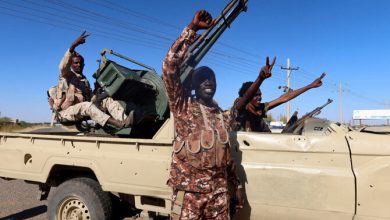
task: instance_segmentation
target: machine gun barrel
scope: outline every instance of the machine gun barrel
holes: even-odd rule
[[[102,60],[102,66],[106,65],[107,59],[105,55],[107,53],[114,55],[118,57],[126,60],[133,63],[143,67],[149,70],[156,72],[155,69],[147,65],[137,61],[131,58],[125,56],[121,54],[117,53],[112,50],[108,48],[103,48],[101,52]]]
[[[196,66],[202,59],[226,29],[235,19],[242,11],[246,11],[247,7],[247,0],[232,0],[223,10],[220,15],[216,20],[213,26],[212,26],[207,30],[196,40],[187,53],[185,61],[181,67],[181,82],[184,83],[187,81],[189,75]]]
[[[326,103],[323,105],[319,107],[318,107],[311,112],[308,113],[301,117],[303,118],[300,119],[304,119],[308,117],[312,117],[318,115],[324,107],[328,105],[334,101],[332,99],[328,99]]]
[[[290,133],[294,132],[294,130],[308,118],[318,115],[321,111],[322,109],[334,101],[332,99],[328,99],[326,103],[323,105],[316,108],[312,111],[308,113],[307,113],[299,119],[297,119],[297,112],[294,112],[294,114],[288,122],[286,126],[282,131],[282,133]]]

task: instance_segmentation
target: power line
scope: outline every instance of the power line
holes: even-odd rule
[[[84,0],[86,1],[93,2],[98,5],[102,6],[106,8],[109,8],[117,12],[118,11],[122,12],[126,14],[141,18],[142,19],[148,21],[152,23],[156,23],[157,24],[166,26],[176,30],[181,30],[182,28],[175,26],[162,20],[155,17],[153,17],[140,13],[125,7],[125,6],[117,4],[117,3],[111,1],[103,2],[105,1],[88,0]]]
[[[130,35],[125,32],[107,27],[102,30],[95,28],[95,24],[87,22],[84,22],[84,25],[90,25],[88,26],[82,26],[77,20],[52,13],[43,11],[38,9],[38,12],[43,12],[38,15],[36,14],[30,13],[31,9],[35,10],[37,9],[6,2],[9,4],[16,6],[20,8],[28,9],[30,11],[23,11],[16,9],[12,8],[2,7],[1,8],[9,10],[18,13],[22,14],[23,16],[28,15],[31,17],[41,19],[37,22],[44,21],[40,23],[48,24],[56,26],[61,26],[69,29],[76,30],[74,27],[80,28],[80,30],[87,29],[92,30],[96,33],[100,33],[100,36],[104,36],[106,38],[114,38],[118,40],[123,41],[130,42],[129,39],[133,39],[137,43],[146,45],[147,46],[165,48],[162,44],[158,45],[159,41],[156,41],[152,39],[146,38],[137,38]],[[106,30],[112,30],[112,32],[103,31]],[[117,34],[111,34],[115,32]]]
[[[147,30],[145,30],[142,26],[128,22],[129,21],[123,21],[116,18],[99,13],[83,8],[77,6],[69,3],[70,2],[64,2],[60,0],[49,0],[49,2],[68,8],[72,10],[77,10],[81,12],[86,13],[90,15],[95,18],[107,20],[110,24],[117,25],[121,26],[121,27],[147,35],[156,37],[157,38],[169,41],[171,41],[171,39],[166,37],[164,32],[163,35],[162,35],[154,33],[158,31],[151,32]]]
[[[248,62],[257,62],[252,60],[248,60],[248,59],[236,56],[229,55],[228,53],[224,52],[219,52],[214,50],[210,51],[213,53],[213,52],[217,53],[221,56],[229,57],[230,58],[234,59],[238,59],[245,62],[249,65],[254,65]],[[232,46],[228,45],[224,43],[219,43],[222,45],[226,47],[231,48],[242,53],[252,55],[254,54],[248,53],[248,52]],[[148,16],[146,16],[140,13],[136,13],[136,15],[143,18],[147,18],[147,20],[158,20],[158,19]],[[161,24],[162,24],[166,26],[167,24],[166,22],[165,24],[162,22],[155,22]],[[132,11],[132,14],[134,15],[134,11]],[[131,11],[131,10],[126,9],[127,11]],[[106,6],[108,5],[106,4],[105,4]],[[242,65],[242,63],[239,64]],[[87,0],[90,1],[92,0]],[[73,10],[73,5],[72,8]],[[86,9],[81,9],[84,10]]]
[[[372,103],[383,106],[384,104],[384,102],[374,99],[370,97],[365,96],[360,93],[355,92],[352,90],[347,88],[347,90],[344,86],[344,91],[358,98],[363,99]]]
[[[178,27],[162,21],[155,17],[148,16],[141,13],[139,13],[129,9],[122,5],[120,6],[117,4],[110,2],[108,5],[106,2],[105,7],[110,6],[110,8],[114,8],[109,5],[116,5],[115,9],[121,9],[121,11],[126,10],[124,11],[131,12],[130,15],[135,15],[149,21],[155,22],[155,23],[159,24],[176,29],[181,29]],[[235,56],[229,55],[225,52],[223,52],[215,50],[217,54],[218,53],[223,56],[236,59],[240,59],[242,61],[248,61],[246,62],[250,64],[248,65],[254,65],[251,63],[258,63],[258,61],[254,61],[253,59],[249,60],[250,59]],[[250,56],[251,57],[255,57],[258,55],[255,55],[239,48],[235,47],[219,41],[216,45],[221,45],[223,46],[234,50]],[[312,74],[310,74],[304,73],[302,76],[308,79],[311,79],[319,77]],[[277,64],[275,65],[281,67],[281,65]],[[94,1],[92,0],[86,0],[89,1]]]
[[[242,65],[241,60],[236,62],[232,60],[236,59],[240,59],[238,57],[226,55],[221,52],[216,52],[212,50],[211,53],[217,56],[220,56],[224,58],[230,58],[229,62],[226,62],[225,59],[218,60],[218,62],[224,62],[231,66],[233,66],[237,69],[241,70],[246,69],[249,73],[256,72],[257,74],[257,70],[254,70],[247,65]],[[40,16],[34,15],[36,14],[26,13],[29,15],[41,18],[41,19],[45,19],[52,22],[56,20],[61,23],[64,24],[69,25],[69,26],[65,26],[63,25],[61,26],[69,29],[69,27],[70,26],[72,27],[78,27],[82,29],[87,27],[83,26],[77,25],[77,23],[72,23],[68,21],[65,21],[57,19],[52,20],[54,19],[48,17]],[[114,38],[118,40],[126,42],[131,42],[127,40],[130,39],[138,40],[137,44],[140,44],[140,40],[135,38],[128,37],[124,35],[120,35],[116,34]],[[89,27],[89,29],[94,30],[95,30],[100,33],[102,33],[98,35],[105,37],[106,38],[113,38],[113,36],[111,32],[101,31],[94,28]],[[154,44],[150,44],[150,42],[143,42],[146,43],[142,45],[152,47],[159,49],[163,49],[165,50],[167,48],[162,45],[157,46],[155,41]],[[49,22],[50,25],[55,26],[59,26],[61,25],[50,23]],[[275,74],[271,79],[275,79],[276,78]],[[18,12],[25,14],[25,12],[17,11]],[[74,30],[78,30],[74,28],[70,28],[70,29]],[[63,16],[59,16],[60,18],[64,18]],[[44,22],[42,23],[48,24],[48,22]],[[51,15],[55,15],[52,13],[48,14]],[[237,67],[236,65],[232,64],[233,63],[237,64]],[[256,76],[256,73],[252,75]],[[26,9],[32,9],[30,8],[26,7],[28,8]],[[281,79],[280,77],[277,78]],[[72,19],[69,20],[72,21]],[[239,64],[240,67],[238,67]]]
[[[18,14],[14,14],[6,12],[1,12],[4,14],[14,17],[29,21],[33,21],[37,23],[43,24],[51,26],[58,28],[75,31],[76,32],[81,32],[79,31],[85,29],[85,27],[80,26],[75,26],[80,28],[78,29],[73,27],[76,25],[71,25],[71,27],[64,25],[53,23],[50,19],[44,20],[40,20],[43,18],[39,18],[32,16],[27,16]],[[125,39],[117,36],[113,36],[108,33],[101,33],[100,31],[96,30],[95,31],[94,35],[100,37],[104,39],[114,39],[119,41],[133,44],[134,43]],[[159,46],[139,42],[138,44],[149,48],[156,49],[162,49],[162,47],[157,47]],[[3,7],[0,6],[0,8],[5,8]],[[94,30],[94,29],[89,28],[89,29]],[[7,8],[6,8],[6,9],[10,10]]]
[[[26,5],[21,6],[19,3],[2,1],[4,3],[16,6],[20,9],[1,7],[9,12],[3,12],[3,14],[34,22],[74,31],[81,31],[77,28],[93,30],[95,35],[107,39],[112,39],[127,43],[131,43],[135,42],[139,45],[160,50],[166,50],[170,44],[171,40],[170,36],[164,36],[153,34],[159,30],[149,31],[124,21],[79,7],[78,6],[76,11],[74,5],[70,5],[62,1],[49,1],[52,4],[63,8],[56,8],[50,5],[43,5],[38,2],[28,1],[31,4],[39,5],[42,9],[33,8]],[[215,61],[224,64],[229,64],[231,68],[251,76],[257,77],[257,73],[260,68],[259,61],[251,58],[257,55],[241,49],[232,46],[222,42],[217,42],[216,47],[209,52],[215,56]],[[364,96],[350,89],[344,90],[349,94],[374,103],[380,105],[384,103],[369,97]],[[294,82],[303,83],[307,80],[298,79],[299,77],[307,79],[318,77],[309,73],[303,69],[297,70],[303,73],[294,78]],[[68,16],[61,15],[62,13],[75,15],[89,20],[92,22],[86,22],[82,25],[74,19]],[[338,87],[332,81],[324,79],[323,87],[329,89],[333,89]],[[236,52],[234,55],[224,50],[218,49],[218,45],[247,55],[247,57],[238,56]],[[152,21],[153,17],[144,15],[141,13],[137,13],[133,16],[137,16],[141,19]],[[131,34],[129,34],[135,32],[145,35],[147,37],[135,37]],[[282,78],[274,74],[271,80],[277,80]],[[155,23],[166,26],[168,24],[157,20]],[[61,12],[61,14],[56,14],[41,9]],[[104,30],[99,29],[94,27],[102,27]],[[38,15],[31,12],[40,12]],[[20,8],[26,9],[23,12]],[[65,10],[66,7],[71,10]]]

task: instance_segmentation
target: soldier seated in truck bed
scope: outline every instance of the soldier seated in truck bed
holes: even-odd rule
[[[92,94],[89,82],[83,74],[84,62],[84,58],[74,50],[79,45],[85,43],[85,39],[90,35],[84,31],[72,44],[65,54],[60,64],[60,74],[58,86],[51,88],[48,92],[50,105],[56,113],[57,118],[62,122],[70,121],[73,122],[81,120],[87,116],[102,126],[108,124],[120,128],[131,126],[133,123],[133,112],[129,112],[129,116],[126,116],[123,107],[117,102],[109,98],[102,101],[104,107],[109,111],[110,115],[106,114],[91,102],[91,96]]]

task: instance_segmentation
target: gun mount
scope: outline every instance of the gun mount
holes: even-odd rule
[[[135,109],[138,119],[136,119],[137,122],[141,122],[146,118],[151,118],[155,119],[151,123],[161,124],[166,118],[168,114],[168,102],[166,97],[164,84],[161,78],[153,68],[135,60],[117,53],[110,49],[104,48],[101,53],[101,62],[98,69],[94,75],[96,79],[96,83],[95,87],[99,87],[100,91],[104,91],[106,95],[120,102],[125,108],[127,113]],[[121,65],[107,58],[107,53],[130,62],[143,68],[131,69]],[[120,130],[116,129],[106,130],[111,133],[127,135],[132,132],[132,128],[125,128]]]
[[[223,33],[231,24],[241,12],[246,11],[247,7],[247,0],[232,0],[222,11],[220,16],[216,20],[213,26],[212,26],[200,35],[198,39],[194,43],[191,47],[186,55],[185,61],[181,67],[181,79],[182,83],[188,85],[191,73],[197,65],[207,53],[218,39]]]

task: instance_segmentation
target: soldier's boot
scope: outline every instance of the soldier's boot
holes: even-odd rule
[[[114,126],[118,128],[120,128],[129,127],[133,125],[134,117],[134,111],[131,111],[128,116],[124,121],[120,121],[115,119],[111,117],[107,120],[107,124],[113,125]]]
[[[130,111],[128,116],[123,122],[123,124],[124,122],[123,127],[129,127],[133,125],[134,123],[134,110],[132,110],[133,111]]]

